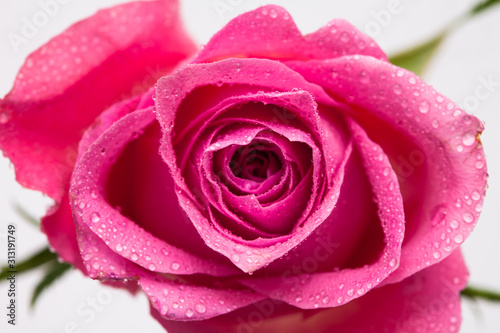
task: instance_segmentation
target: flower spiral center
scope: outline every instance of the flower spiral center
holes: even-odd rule
[[[277,148],[259,141],[255,141],[248,145],[242,146],[235,151],[229,163],[229,166],[233,174],[237,177],[250,180],[257,182],[261,182],[280,171],[282,167],[282,164],[276,153],[273,150]]]

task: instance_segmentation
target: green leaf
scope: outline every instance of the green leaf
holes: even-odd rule
[[[436,51],[445,37],[446,33],[443,33],[438,36],[427,42],[413,49],[399,54],[389,58],[390,62],[395,65],[409,70],[413,72],[418,75],[421,75],[424,71],[429,61]]]
[[[72,266],[68,263],[64,263],[54,262],[49,268],[46,274],[38,284],[34,291],[31,300],[30,305],[32,308],[43,291],[44,291],[51,285],[60,277],[69,270]]]
[[[26,260],[17,264],[13,268],[6,266],[1,269],[0,276],[0,281],[2,281],[11,274],[11,271],[16,271],[16,274],[22,273],[28,271],[48,262],[57,260],[57,254],[50,252],[49,248],[45,248],[32,256]]]
[[[476,14],[483,11],[493,5],[500,3],[500,0],[487,0],[481,2],[472,9],[472,14]]]
[[[461,295],[468,298],[475,300],[480,299],[482,299],[494,302],[500,302],[500,293],[488,290],[475,287],[468,286],[467,288],[461,291]]]

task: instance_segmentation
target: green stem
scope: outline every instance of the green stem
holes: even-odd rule
[[[482,299],[494,302],[500,302],[500,293],[484,289],[468,286],[470,287],[468,287],[461,291],[461,295],[468,298],[475,299]]]
[[[57,259],[57,254],[50,252],[49,248],[45,248],[34,255],[25,261],[19,263],[12,267],[7,266],[2,268],[0,274],[0,281],[4,280],[7,277],[11,274],[11,271],[15,271],[17,275],[18,274],[25,272],[42,265],[46,263]]]

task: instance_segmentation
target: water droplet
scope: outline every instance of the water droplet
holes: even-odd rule
[[[171,264],[171,268],[174,270],[178,270],[180,268],[180,264],[176,262],[172,262]]]
[[[464,236],[462,234],[459,234],[455,235],[453,239],[455,243],[460,244],[464,241]]]
[[[123,248],[121,244],[117,244],[115,248],[116,250],[116,251],[120,252],[124,249]]]
[[[302,297],[301,296],[297,296],[299,297],[296,297],[295,301],[298,303],[300,303],[302,301]]]
[[[480,202],[476,204],[475,207],[476,212],[481,212],[483,207],[483,204]]]
[[[474,221],[474,217],[473,217],[472,213],[468,212],[464,212],[462,216],[462,217],[464,221],[464,222],[468,223],[472,223]]]
[[[415,77],[410,77],[409,80],[410,85],[411,84],[415,84],[416,82],[416,81]]]
[[[323,303],[326,304],[330,302],[330,297],[329,296],[325,296],[322,300]]]
[[[188,308],[186,311],[186,315],[189,319],[190,318],[194,315],[194,311],[192,309]]]
[[[433,120],[432,122],[432,126],[435,128],[438,128],[439,126],[439,122],[437,120]]]
[[[277,12],[273,9],[272,8],[269,12],[269,16],[272,18],[276,18],[277,16]]]
[[[138,260],[138,255],[136,253],[132,253],[131,258],[134,262],[135,261]]]
[[[383,175],[386,176],[388,176],[390,172],[390,169],[389,168],[385,168],[383,171]]]
[[[442,103],[444,100],[444,98],[442,96],[438,95],[436,96],[436,100],[438,103]]]
[[[475,167],[478,169],[482,169],[484,166],[484,162],[482,161],[478,161],[475,163]]]
[[[393,89],[394,93],[398,95],[401,94],[402,90],[402,89],[401,85],[397,84],[396,83],[393,87]]]
[[[464,134],[463,133],[462,140],[463,144],[467,146],[470,146],[476,141],[475,138],[474,134],[472,132],[468,132]]]
[[[232,261],[237,263],[241,260],[240,259],[239,255],[235,254],[234,253],[231,257]]]
[[[398,69],[396,73],[397,76],[399,77],[403,77],[404,75],[404,71],[402,69]]]
[[[349,289],[347,292],[348,297],[349,296],[353,296],[354,292],[354,290],[353,289]]]
[[[453,229],[457,229],[459,226],[459,222],[456,220],[452,220],[450,223],[450,227]]]
[[[433,253],[433,257],[436,259],[439,259],[441,257],[441,253],[437,251]]]
[[[456,149],[458,152],[462,152],[464,149],[465,148],[461,145],[457,145]]]
[[[342,32],[341,35],[340,40],[343,42],[348,42],[350,38],[349,34],[346,32]]]
[[[475,191],[473,191],[471,195],[471,198],[476,201],[480,199],[481,196],[480,196],[479,192]]]
[[[166,305],[162,305],[161,309],[160,310],[161,315],[165,315],[168,311],[168,307]]]
[[[368,73],[364,70],[360,71],[360,72],[358,76],[358,78],[361,83],[365,84],[369,83],[369,78]]]
[[[153,264],[150,264],[148,267],[149,270],[154,271],[156,268],[157,267]]]
[[[202,304],[197,304],[195,307],[195,309],[197,312],[202,314],[206,312],[206,307]]]
[[[5,112],[2,112],[0,115],[0,124],[5,124],[11,119],[11,115]]]
[[[392,258],[389,263],[389,264],[391,267],[395,267],[397,262],[396,258]]]
[[[91,196],[94,200],[95,199],[99,196],[98,195],[96,190],[92,190],[91,192]]]
[[[430,108],[429,102],[425,101],[420,102],[419,111],[424,114],[428,112],[429,110],[429,106]]]
[[[176,302],[175,301],[172,305],[173,308],[177,309],[179,306],[180,305]]]
[[[100,214],[96,212],[93,212],[90,216],[92,222],[95,223],[99,222],[100,218]]]
[[[162,248],[161,251],[162,254],[166,256],[170,255],[169,254],[168,250],[166,248]]]

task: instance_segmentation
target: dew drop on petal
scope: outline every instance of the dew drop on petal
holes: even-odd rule
[[[185,313],[188,318],[190,318],[194,315],[194,311],[192,309],[188,308],[186,311],[186,313]]]
[[[430,108],[429,102],[426,101],[422,101],[419,106],[419,111],[424,114],[428,112],[429,110],[429,106]]]
[[[469,212],[464,212],[462,216],[462,217],[464,221],[465,222],[467,223],[471,223],[475,220],[474,219],[473,215]]]
[[[468,132],[464,134],[463,133],[462,139],[462,143],[466,146],[471,146],[476,140],[474,134],[472,132]]]
[[[99,222],[100,218],[100,214],[96,212],[93,212],[90,217],[92,222],[95,223]]]
[[[171,264],[171,268],[174,270],[178,270],[180,268],[180,264],[176,262],[172,262]]]
[[[398,95],[401,94],[402,90],[402,89],[401,85],[397,84],[396,83],[393,87],[393,89],[394,93]]]
[[[195,309],[197,312],[202,314],[206,312],[206,307],[202,304],[197,304],[195,307]]]
[[[460,244],[464,241],[464,236],[462,234],[459,234],[455,235],[453,239],[455,243]]]

